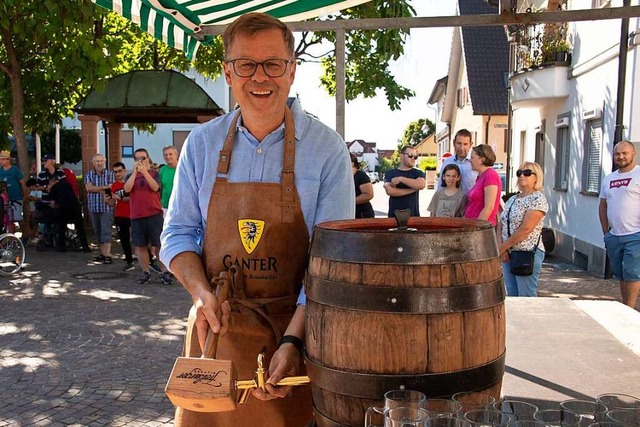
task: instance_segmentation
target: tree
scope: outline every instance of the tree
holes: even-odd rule
[[[127,20],[94,5],[88,0],[6,0],[0,3],[0,104],[12,107],[0,110],[0,135],[11,130],[16,140],[20,168],[27,174],[30,169],[25,132],[42,132],[72,113],[73,106],[91,90],[103,88],[107,78],[136,69],[172,69],[184,72],[192,66],[203,75],[214,78],[221,74],[223,57],[222,43],[219,37],[211,38],[208,44],[200,46],[193,62],[189,61],[183,53],[162,44]],[[387,67],[389,62],[402,56],[404,40],[409,30],[349,31],[347,42],[348,74],[346,96],[349,101],[362,94],[366,97],[373,97],[377,88],[384,89],[391,109],[398,109],[400,101],[413,96],[413,92],[397,84]],[[348,10],[330,19],[414,16],[415,11],[406,0],[377,0]],[[335,94],[334,52],[321,55],[326,74],[321,80],[330,93]],[[324,40],[333,42],[335,37],[331,32],[314,35],[307,34],[297,50],[299,60],[304,62],[308,47]]]
[[[78,90],[85,82],[92,83],[108,73],[114,58],[104,56],[104,44],[94,34],[95,8],[88,0],[67,1],[43,0],[26,0],[22,1],[5,1],[0,4],[0,85],[3,89],[0,96],[3,105],[11,105],[10,118],[6,109],[0,112],[0,126],[10,122],[16,142],[20,168],[27,174],[30,168],[25,134],[25,130],[40,131],[58,121],[68,109],[68,105],[76,99]]]
[[[346,32],[346,57],[345,72],[346,78],[345,97],[348,102],[360,95],[369,98],[376,96],[378,89],[382,89],[386,95],[388,104],[391,110],[400,109],[400,102],[415,95],[413,91],[398,84],[396,80],[389,69],[389,63],[400,58],[404,52],[404,44],[409,29],[381,29],[377,30],[360,30]],[[320,46],[324,40],[335,46],[335,33],[331,32],[314,33],[304,32],[295,53],[299,61],[320,61],[325,73],[321,78],[321,82],[330,95],[335,96],[336,86],[335,49],[313,55],[312,48]],[[348,9],[328,19],[334,20],[351,19],[406,17],[415,16],[415,10],[407,0],[375,0],[360,6]]]
[[[428,136],[435,131],[435,124],[428,119],[421,118],[416,121],[411,122],[404,131],[403,136],[399,143],[398,147],[399,149],[407,145],[415,146],[424,140]]]
[[[16,142],[20,168],[27,174],[30,169],[25,132],[42,132],[65,117],[72,115],[72,108],[89,90],[102,88],[108,78],[136,69],[174,69],[185,71],[192,65],[183,53],[158,42],[129,21],[94,5],[88,0],[71,0],[62,2],[54,0],[3,1],[0,6],[0,105],[11,105],[11,109],[0,109],[0,133],[4,134],[12,129]],[[213,39],[211,44],[201,48],[193,64],[203,75],[214,78],[221,74],[222,48],[218,39]]]

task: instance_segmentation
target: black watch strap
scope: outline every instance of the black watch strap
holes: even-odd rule
[[[300,354],[303,354],[304,346],[302,339],[296,336],[290,335],[283,335],[278,344],[278,348],[282,345],[286,343],[290,343],[294,345],[296,347]]]

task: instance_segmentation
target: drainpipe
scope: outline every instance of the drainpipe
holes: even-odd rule
[[[487,120],[485,124],[485,142],[488,146],[489,144],[489,127],[492,116],[489,114],[487,118]]]
[[[622,18],[621,23],[619,50],[619,60],[616,108],[615,128],[613,146],[618,142],[622,140],[623,131],[624,99],[626,80],[626,73],[629,31],[629,18]],[[605,259],[605,265],[604,278],[608,279],[612,278],[611,268],[608,253]],[[614,159],[613,150],[612,146],[612,171],[617,170]],[[623,0],[623,7],[630,7],[630,0]]]
[[[622,18],[621,25],[619,51],[619,62],[616,107],[615,129],[614,138],[614,144],[622,140],[623,135],[624,107],[624,99],[626,80],[627,52],[628,52],[629,25],[629,18]],[[623,7],[630,7],[630,0],[623,0]],[[612,170],[616,171],[616,167],[612,156]]]

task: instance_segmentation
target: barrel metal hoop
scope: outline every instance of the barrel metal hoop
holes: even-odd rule
[[[494,228],[470,231],[463,230],[453,233],[415,232],[384,233],[376,232],[346,232],[339,230],[330,230],[317,227],[314,231],[310,252],[311,256],[333,261],[366,264],[382,264],[425,265],[473,262],[488,260],[499,256]]]
[[[349,372],[333,369],[317,363],[307,357],[305,361],[308,374],[311,380],[312,385],[333,393],[367,399],[382,399],[386,391],[398,389],[407,389],[420,391],[426,394],[428,398],[439,397],[448,397],[458,392],[483,390],[492,386],[501,381],[504,374],[506,351],[501,356],[487,364],[467,369],[443,373],[437,373],[406,375],[386,375]]]
[[[338,282],[313,276],[307,273],[306,288],[307,300],[330,306],[359,311],[395,313],[428,314],[437,314],[478,310],[493,307],[504,302],[505,298],[505,289],[502,278],[490,282],[471,285],[436,288],[421,288],[394,286],[370,286]]]

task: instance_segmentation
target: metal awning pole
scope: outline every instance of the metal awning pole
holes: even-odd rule
[[[344,140],[345,136],[345,72],[345,32],[344,28],[336,29],[336,44],[335,48],[336,72],[336,131]]]

